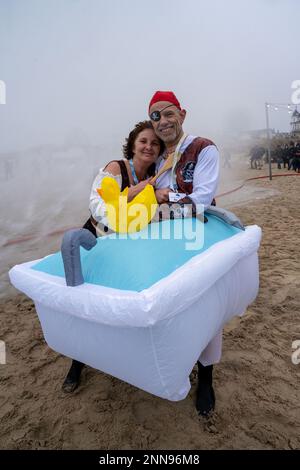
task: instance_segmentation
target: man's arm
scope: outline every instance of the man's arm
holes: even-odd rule
[[[211,145],[206,147],[200,152],[194,172],[193,181],[193,192],[188,197],[192,200],[195,205],[199,204],[203,204],[205,209],[210,205],[216,193],[219,179],[219,150],[213,145]]]

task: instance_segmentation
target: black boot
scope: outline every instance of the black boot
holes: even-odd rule
[[[79,386],[80,380],[80,376],[82,369],[84,366],[84,364],[78,361],[74,360],[73,359],[71,367],[66,377],[62,386],[62,390],[66,393],[71,393]]]
[[[213,367],[212,365],[204,367],[198,360],[198,385],[196,403],[196,408],[199,415],[203,416],[207,416],[214,410],[215,404],[215,396],[214,391],[212,385],[212,375]]]

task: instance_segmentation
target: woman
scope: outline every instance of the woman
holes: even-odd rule
[[[104,177],[109,176],[115,179],[119,185],[122,191],[129,186],[128,198],[129,203],[138,193],[142,191],[149,182],[150,177],[154,176],[155,170],[155,163],[158,157],[164,151],[164,143],[155,135],[151,121],[143,121],[138,123],[130,133],[123,148],[124,159],[110,162],[103,168],[101,168],[93,183],[90,198],[90,207],[91,217],[83,227],[92,232],[95,236],[104,234],[108,232],[107,221],[105,214],[105,203],[100,197],[97,191]]]
[[[152,125],[150,121],[144,121],[138,123],[130,133],[123,148],[124,159],[110,162],[104,168],[100,170],[93,183],[90,198],[90,207],[91,216],[83,227],[89,230],[96,236],[102,235],[108,232],[107,222],[105,214],[105,204],[97,192],[97,188],[99,188],[104,177],[109,176],[115,179],[119,185],[122,191],[129,186],[128,195],[128,202],[144,189],[155,172],[155,163],[158,157],[164,151],[164,144],[155,134]],[[71,393],[78,387],[82,368],[84,364],[73,359],[71,367],[62,386],[63,391],[67,393]]]

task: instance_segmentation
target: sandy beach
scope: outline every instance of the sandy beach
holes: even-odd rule
[[[216,411],[209,419],[198,418],[194,405],[196,389],[196,367],[191,374],[192,389],[184,401],[170,402],[153,396],[121,381],[90,368],[84,368],[81,385],[71,396],[61,392],[61,385],[70,363],[68,359],[52,351],[45,342],[33,302],[13,289],[1,302],[1,330],[0,339],[6,343],[7,364],[0,364],[0,448],[6,449],[300,449],[300,429],[299,394],[300,366],[292,363],[292,342],[300,339],[299,306],[300,302],[299,249],[300,217],[300,178],[293,172],[293,176],[253,181],[238,191],[216,201],[219,206],[229,208],[239,216],[245,225],[257,224],[262,228],[263,236],[259,254],[260,264],[260,293],[243,317],[235,319],[225,327],[222,360],[215,368]],[[230,184],[223,169],[223,185],[219,193],[237,185],[246,178],[261,175],[258,170],[250,170],[244,165]],[[35,242],[31,241],[31,260],[39,256],[33,256]],[[274,174],[285,172],[274,169]]]

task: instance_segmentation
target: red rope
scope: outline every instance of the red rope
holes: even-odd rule
[[[216,196],[216,199],[224,196],[234,192],[242,188],[246,183],[247,182],[253,180],[270,178],[269,177],[268,175],[264,175],[266,176],[261,176],[248,178],[239,186],[238,187],[226,192]],[[276,175],[272,175],[272,177],[291,176],[300,176],[300,173],[286,173],[284,174]]]
[[[14,239],[8,241],[3,244],[2,247],[4,247],[20,243],[37,238],[39,236],[37,235],[28,235]],[[216,198],[220,198],[232,193],[242,188],[246,183],[247,182],[252,180],[263,179],[269,178],[269,176],[257,176],[259,177],[254,177],[248,178],[239,186],[231,190],[224,193],[222,193],[216,196]],[[48,236],[51,236],[58,235],[64,233],[64,232],[73,228],[81,228],[79,227],[67,227],[69,228],[60,229],[50,232],[47,234],[42,236],[50,237]],[[300,173],[284,173],[286,174],[274,175],[272,176],[274,177],[289,176],[300,176]]]

